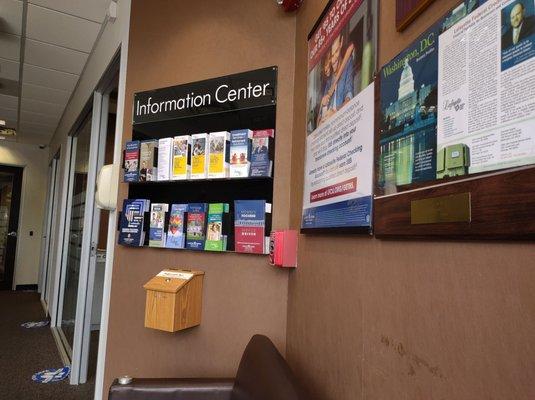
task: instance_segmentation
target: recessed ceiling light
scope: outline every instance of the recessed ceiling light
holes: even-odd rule
[[[1,119],[0,120],[0,126],[5,126],[6,125],[6,121]]]
[[[0,140],[5,140],[6,138],[7,137],[1,136],[0,135]]]

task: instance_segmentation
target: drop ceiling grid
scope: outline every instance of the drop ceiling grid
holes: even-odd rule
[[[28,2],[26,26],[21,106],[19,129],[22,137],[39,134],[40,138],[50,138],[54,132],[77,82],[100,30],[101,24],[105,17],[108,0],[77,1],[67,0],[34,0]]]

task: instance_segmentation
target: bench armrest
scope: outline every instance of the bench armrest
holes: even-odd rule
[[[230,400],[234,379],[221,378],[211,379],[213,378],[159,379],[144,379],[133,379],[130,384],[120,385],[116,379],[110,388],[109,396],[109,400],[144,400],[148,399],[155,400]]]

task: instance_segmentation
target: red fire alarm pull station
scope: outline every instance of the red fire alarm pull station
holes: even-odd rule
[[[297,10],[301,5],[303,1],[304,0],[276,0],[279,5],[283,7],[284,11],[289,12],[291,12]]]
[[[298,235],[296,230],[279,230],[277,231],[272,231],[270,237],[270,245],[269,252],[270,264],[277,267],[290,268],[295,268],[297,265],[297,247]]]

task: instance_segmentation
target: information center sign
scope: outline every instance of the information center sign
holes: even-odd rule
[[[133,124],[138,124],[190,117],[276,105],[277,67],[269,67],[252,71],[170,87],[141,92],[134,94],[133,117]]]
[[[374,124],[374,92],[373,73],[376,63],[376,26],[377,4],[375,0],[333,0],[326,9],[309,38],[308,47],[307,134],[302,222],[301,229],[370,228],[372,211]]]

